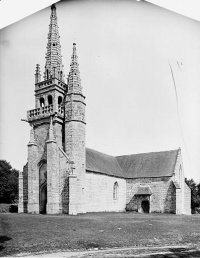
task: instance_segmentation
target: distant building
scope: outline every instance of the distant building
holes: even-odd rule
[[[185,183],[181,149],[161,152],[127,155],[113,157],[85,147],[85,132],[86,128],[85,117],[85,99],[82,90],[76,51],[76,46],[74,42],[69,75],[65,84],[57,20],[56,7],[52,4],[48,38],[45,71],[42,79],[39,65],[36,66],[35,79],[35,109],[28,111],[28,121],[32,128],[30,134],[30,140],[28,144],[28,162],[23,171],[19,176],[19,212],[56,214],[63,213],[76,215],[78,213],[112,211],[118,212],[123,211],[154,212],[182,214],[190,214],[191,190]]]

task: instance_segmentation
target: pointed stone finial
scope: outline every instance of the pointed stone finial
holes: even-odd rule
[[[34,131],[33,126],[31,126],[30,135],[30,140],[28,144],[28,146],[37,145],[35,139],[34,135]]]
[[[48,38],[47,48],[45,69],[44,76],[44,80],[47,80],[52,78],[56,78],[64,82],[64,77],[62,61],[61,49],[59,35],[57,20],[57,17],[55,4],[54,3],[51,7],[51,12],[49,29]]]
[[[30,142],[35,142],[34,133],[33,127],[32,125],[30,132]]]
[[[55,140],[53,131],[53,127],[52,116],[50,117],[50,121],[49,134],[49,140]]]
[[[76,43],[73,43],[73,51],[71,59],[70,70],[68,78],[68,93],[78,93],[82,94],[82,91],[81,82],[79,69],[78,58],[76,51]]]
[[[72,56],[73,58],[77,58],[76,51],[76,43],[73,43],[73,52]]]
[[[41,77],[40,66],[39,64],[36,64],[36,68],[35,79],[35,84],[41,81]]]

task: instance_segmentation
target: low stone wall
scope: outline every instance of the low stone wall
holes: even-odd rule
[[[86,208],[86,212],[108,212],[115,211],[113,212],[125,211],[126,201],[126,180],[121,178],[114,177],[101,174],[87,172],[85,178],[85,194]],[[113,195],[114,185],[116,181],[118,183],[118,187],[117,198],[115,199],[114,200]]]

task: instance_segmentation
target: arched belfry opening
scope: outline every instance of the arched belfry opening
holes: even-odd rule
[[[52,95],[48,95],[48,105],[52,105],[53,104],[53,100]]]
[[[46,214],[47,198],[47,164],[44,160],[40,166],[39,171],[39,206],[40,214]]]
[[[61,105],[62,103],[62,97],[60,95],[58,98],[58,105]]]
[[[45,105],[45,101],[43,97],[41,97],[40,100],[40,107],[44,107]]]

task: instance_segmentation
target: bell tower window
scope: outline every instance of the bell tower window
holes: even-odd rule
[[[41,97],[40,100],[40,106],[43,107],[45,106],[45,102],[43,97]]]
[[[58,104],[59,106],[62,102],[62,97],[60,95],[58,98]]]
[[[48,99],[48,105],[52,105],[53,101],[51,94],[50,96],[49,94]]]

